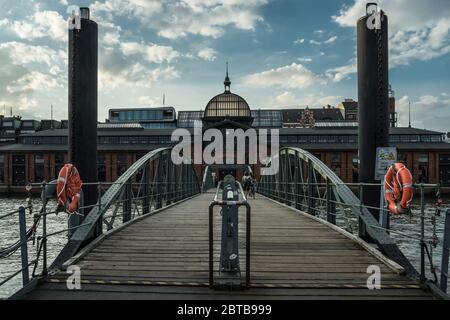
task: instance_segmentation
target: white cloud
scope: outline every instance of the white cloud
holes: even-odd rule
[[[67,54],[62,50],[56,50],[52,49],[47,46],[37,46],[24,43],[20,42],[13,41],[13,42],[0,43],[0,50],[8,54],[11,59],[13,63],[23,65],[34,64],[32,63],[40,64],[44,64],[47,70],[49,68],[60,67],[64,64]]]
[[[126,57],[135,56],[141,56],[145,61],[156,63],[169,62],[178,57],[179,57],[179,53],[171,47],[167,46],[163,46],[150,43],[150,44],[141,43],[133,42],[124,42],[120,44],[120,46],[123,53]]]
[[[352,74],[356,73],[357,71],[357,67],[356,60],[352,59],[348,64],[343,66],[330,69],[325,72],[327,78],[334,82],[339,82],[346,79]]]
[[[324,44],[330,44],[335,42],[338,38],[338,36],[333,36],[328,39],[324,41]]]
[[[294,106],[298,105],[299,100],[295,94],[291,92],[287,91],[284,92],[276,97],[275,100],[275,105],[278,106]]]
[[[15,81],[11,84],[6,87],[7,91],[12,94],[24,92],[32,92],[40,90],[44,88],[48,89],[49,88],[62,87],[55,78],[47,74],[41,73],[36,71],[32,71],[32,72],[22,77]]]
[[[22,39],[30,39],[28,40],[47,37],[60,42],[65,42],[67,39],[67,23],[63,17],[56,11],[37,11],[28,19],[21,21],[14,21],[9,23],[9,28]]]
[[[209,61],[215,61],[217,57],[218,52],[211,48],[203,48],[197,53],[198,57],[204,60]]]
[[[450,99],[446,96],[440,96],[424,95],[414,100],[407,96],[402,97],[396,101],[396,110],[398,114],[398,126],[408,126],[408,119],[409,115],[408,108],[409,101],[411,101],[411,122],[413,127],[424,128],[439,130],[443,132],[449,132],[450,108]]]
[[[294,46],[295,45],[303,44],[305,41],[305,39],[303,38],[299,38],[293,41]]]
[[[312,58],[308,57],[300,57],[296,59],[300,62],[312,62],[313,60]]]
[[[141,96],[137,98],[138,103],[142,106],[151,107],[158,107],[162,105],[161,98],[157,97],[157,98],[146,96]]]
[[[387,14],[389,23],[389,32],[390,64],[392,68],[398,65],[407,65],[414,60],[418,60],[427,61],[449,53],[450,49],[449,35],[450,31],[450,2],[447,0],[435,0],[431,1],[415,0],[411,0],[407,2],[403,0],[379,0],[380,6]],[[340,11],[338,15],[332,17],[337,24],[343,27],[350,27],[354,28],[358,19],[365,14],[365,0],[355,0],[353,5],[349,6],[344,6]]]
[[[139,63],[136,63],[132,65],[123,67],[120,71],[103,68],[99,70],[99,86],[100,90],[108,90],[123,87],[131,87],[150,88],[154,83],[158,81],[175,79],[180,77],[179,72],[172,66],[161,68],[157,68],[151,69]]]
[[[273,105],[280,107],[295,107],[302,106],[317,107],[321,107],[329,105],[334,106],[343,100],[343,96],[326,96],[322,94],[311,94],[303,95],[299,97],[291,91],[286,91],[281,94],[275,97],[274,102],[273,100]]]
[[[231,26],[242,30],[253,31],[258,23],[264,21],[263,17],[258,14],[258,10],[262,5],[266,4],[269,0],[231,0],[226,2],[213,0],[172,0],[168,1],[138,0],[108,0],[106,1],[96,1],[91,7],[96,14],[102,15],[107,19],[112,20],[114,15],[125,16],[131,19],[136,19],[145,27],[157,31],[158,35],[166,38],[173,39],[184,37],[190,34],[216,38],[220,37],[224,34],[226,26]]]
[[[301,64],[293,63],[291,65],[287,65],[276,69],[273,69],[249,75],[244,78],[244,83],[257,87],[266,87],[277,86],[287,88],[305,88],[315,83],[324,82],[322,76],[315,74]]]
[[[320,46],[324,44],[331,44],[335,42],[338,38],[338,36],[332,36],[326,40],[322,41],[315,40],[313,39],[309,40],[309,43],[318,46]]]

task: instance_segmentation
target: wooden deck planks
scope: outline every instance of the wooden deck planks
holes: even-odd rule
[[[66,274],[62,273],[53,276],[26,297],[30,299],[219,299],[237,298],[242,299],[343,299],[396,299],[400,298],[423,299],[433,298],[430,294],[419,289],[418,284],[395,272],[352,240],[326,226],[295,211],[261,197],[251,201],[252,213],[251,277],[252,287],[249,291],[228,293],[212,291],[206,286],[208,279],[208,207],[213,195],[204,194],[130,225],[117,233],[110,235],[77,263],[81,269],[83,282],[81,291],[67,291],[65,284]],[[368,290],[366,286],[368,265],[379,265],[382,273],[381,290]],[[245,269],[245,215],[242,211],[240,222],[241,269]],[[215,261],[217,270],[220,247],[220,216],[217,208],[215,215]]]

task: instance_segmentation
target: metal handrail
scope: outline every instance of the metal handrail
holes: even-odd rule
[[[345,183],[328,167],[324,163],[307,151],[297,148],[281,148],[278,153],[274,155],[268,165],[276,158],[279,163],[279,172],[273,176],[263,176],[258,187],[258,192],[270,198],[302,210],[306,209],[311,214],[315,214],[322,212],[326,213],[328,222],[336,224],[336,206],[341,206],[350,210],[355,218],[353,221],[364,225],[368,235],[375,240],[378,246],[384,254],[401,265],[411,278],[425,280],[425,254],[428,250],[423,227],[426,217],[423,199],[421,203],[421,235],[415,239],[421,242],[421,269],[418,273],[410,262],[403,254],[389,234],[395,232],[379,224],[369,211],[369,209],[379,210],[387,215],[388,209],[364,205],[363,199],[358,199],[349,187],[358,187],[360,194],[362,186],[376,186],[381,187],[381,183]],[[436,188],[440,197],[439,184],[420,183],[414,185],[421,193],[422,200],[425,188]],[[323,205],[326,209],[318,208],[314,201],[320,201],[319,206]],[[325,182],[319,182],[317,178],[319,175]],[[349,221],[349,217],[343,215],[345,220]],[[434,269],[431,259],[430,260],[431,269]],[[435,217],[431,217],[432,224]]]
[[[80,205],[75,214],[84,217],[83,222],[76,225],[71,225],[67,228],[49,233],[46,228],[47,216],[61,212],[61,209],[47,210],[48,199],[54,197],[56,181],[28,185],[42,187],[42,197],[43,205],[39,213],[34,214],[34,219],[42,219],[42,235],[31,237],[31,233],[25,232],[28,238],[24,241],[25,219],[25,209],[33,210],[31,203],[31,188],[27,188],[29,195],[29,205],[0,216],[6,218],[18,213],[21,219],[19,224],[21,231],[21,240],[14,245],[14,249],[22,248],[26,250],[28,242],[38,239],[38,252],[35,260],[25,266],[24,261],[28,261],[28,252],[24,251],[21,255],[22,259],[22,269],[15,272],[4,281],[0,282],[0,286],[22,273],[24,278],[23,287],[29,282],[28,267],[34,265],[33,278],[37,266],[42,260],[42,272],[39,276],[44,276],[48,274],[47,261],[47,239],[65,232],[73,232],[68,244],[63,248],[58,256],[50,267],[51,271],[60,267],[62,263],[73,255],[81,245],[87,241],[91,233],[100,221],[108,225],[108,230],[113,228],[117,214],[118,205],[123,206],[123,224],[133,218],[136,211],[139,215],[148,213],[152,210],[184,199],[200,192],[200,187],[191,164],[174,165],[171,161],[164,162],[163,157],[170,157],[171,148],[162,148],[150,152],[132,165],[117,181],[110,183],[97,182],[93,183],[83,183],[83,185],[94,185],[98,187],[98,203],[91,205]],[[106,219],[106,212],[113,205],[117,206],[109,223]],[[142,204],[143,209],[141,213],[135,204],[133,209],[132,201]],[[142,174],[140,181],[133,181],[138,174]],[[102,186],[109,186],[108,190],[103,194]],[[129,210],[130,216],[125,217],[125,210]],[[151,164],[155,172],[149,173]],[[137,194],[133,194],[133,189],[138,189]],[[149,209],[146,213],[145,205]],[[155,165],[154,160],[159,161]],[[163,172],[162,168],[168,171]],[[37,230],[33,230],[34,235]]]

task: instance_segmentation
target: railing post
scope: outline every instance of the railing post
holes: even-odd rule
[[[314,194],[314,186],[312,181],[313,177],[313,167],[312,162],[310,159],[308,162],[308,208],[308,213],[312,215],[314,215],[314,198],[313,200]]]
[[[100,236],[103,232],[103,214],[102,214],[99,219],[97,223],[95,235],[96,237]],[[98,208],[99,211],[101,211],[102,207],[102,201],[101,203],[102,193],[101,184],[99,180],[97,187]]]
[[[294,187],[295,193],[294,191],[295,208],[299,210],[301,210],[300,199],[300,194],[299,175],[299,170],[301,170],[299,160],[298,152],[296,152],[295,155],[295,165],[296,167],[294,179]]]
[[[441,272],[440,287],[443,292],[447,292],[448,272],[449,263],[450,243],[450,210],[449,208],[446,212],[445,224],[444,231],[444,235],[442,251],[441,270]]]
[[[166,182],[167,180],[166,189],[166,195],[167,193],[166,200],[166,205],[170,205],[172,203],[173,193],[173,170],[172,165],[174,164],[170,161],[167,161],[167,177]]]
[[[149,168],[150,164],[148,163],[146,163],[145,168],[143,172],[143,179],[142,179],[144,184],[143,189],[142,188],[144,197],[143,200],[143,213],[144,215],[149,213],[150,211],[150,201],[149,196],[150,198],[150,194],[149,189],[150,191],[149,184]]]
[[[162,185],[161,187],[162,181],[162,157],[160,154],[158,158],[157,172],[155,178],[155,184],[156,198],[155,209],[159,209],[162,208]]]
[[[127,222],[131,220],[132,200],[132,180],[130,177],[130,180],[125,184],[124,189],[123,209],[123,223]]]
[[[362,219],[360,218],[358,218],[358,229],[359,237],[363,239],[367,239],[367,232],[366,227]],[[360,198],[359,208],[360,214],[362,214],[363,208],[363,187],[362,183],[359,183],[359,200]]]
[[[336,204],[334,203],[335,199],[334,198],[333,187],[329,180],[330,179],[326,179],[326,203],[327,221],[335,225],[336,223]]]
[[[425,267],[425,244],[426,246],[425,239],[425,208],[424,195],[424,191],[423,184],[420,184],[420,213],[421,229],[420,233],[421,255],[421,264],[420,268],[421,270],[420,272],[421,280],[424,281],[426,280]]]
[[[290,203],[289,194],[288,170],[290,170],[290,168],[288,168],[288,160],[289,155],[286,149],[285,156],[283,174],[283,182],[284,196],[284,200],[283,202],[288,205],[292,205]]]
[[[46,209],[47,205],[46,190],[47,186],[46,181],[42,183],[43,196],[41,200],[43,201],[42,214],[42,249],[43,258],[42,267],[42,275],[46,276],[47,274],[47,214]]]
[[[26,232],[27,234],[26,225],[25,208],[21,206],[19,209],[19,224],[21,248],[21,256],[22,276],[22,280],[23,286],[27,285],[29,281],[28,256],[27,237]]]

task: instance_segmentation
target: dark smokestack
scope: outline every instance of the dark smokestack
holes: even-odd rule
[[[96,22],[90,20],[89,8],[80,8],[81,24],[81,29],[77,29],[69,30],[69,115],[69,161],[77,167],[84,183],[98,181],[97,170],[97,97],[98,75],[98,27]],[[84,205],[94,205],[97,201],[97,190],[95,186],[83,186],[84,198]]]
[[[359,19],[357,23],[358,87],[359,125],[359,182],[364,183],[377,183],[381,181],[375,181],[375,171],[376,147],[388,147],[389,137],[389,129],[388,106],[389,102],[388,91],[389,82],[388,73],[388,19],[384,12],[380,12],[381,23],[377,24],[376,14],[372,13],[372,9],[377,8],[376,4],[367,4],[367,15]],[[380,200],[380,187],[363,187],[362,198],[365,205],[378,207]],[[378,210],[372,210],[372,214],[378,219],[379,214]],[[365,230],[360,230],[363,236]]]

